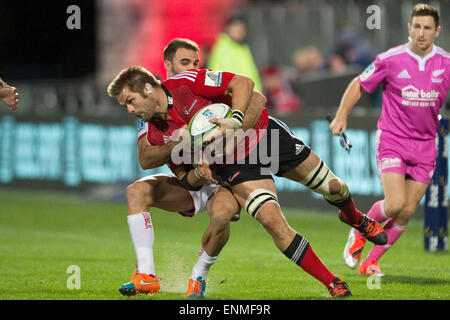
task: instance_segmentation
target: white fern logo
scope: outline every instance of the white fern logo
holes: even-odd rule
[[[437,77],[444,73],[445,69],[446,68],[442,68],[444,69],[434,70],[432,74],[433,77]]]

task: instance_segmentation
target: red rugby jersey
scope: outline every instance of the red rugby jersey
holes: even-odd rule
[[[224,103],[231,107],[231,95],[225,94],[229,83],[233,77],[234,73],[204,69],[193,69],[178,74],[168,79],[163,82],[163,89],[167,90],[166,94],[170,95],[168,113],[179,127],[189,123],[198,110],[212,103]],[[253,128],[257,132],[267,129],[269,117],[265,107],[259,119],[259,120]],[[263,134],[257,134],[255,138],[249,144],[248,139],[245,150],[245,156],[255,148]]]
[[[142,138],[146,137],[147,142],[152,146],[160,146],[165,144],[171,141],[172,133],[179,128],[172,119],[165,119],[151,120],[147,122],[143,122],[140,118],[139,120],[138,137],[138,141]],[[167,164],[170,170],[175,173],[176,169],[183,166],[180,164],[178,165],[169,160]]]

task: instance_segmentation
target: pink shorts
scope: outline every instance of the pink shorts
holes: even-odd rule
[[[378,130],[376,140],[376,158],[379,177],[383,172],[394,172],[399,173],[405,176],[410,175],[414,180],[428,184],[430,183],[435,170],[437,153],[435,140],[419,140],[403,138],[395,136],[389,133]]]

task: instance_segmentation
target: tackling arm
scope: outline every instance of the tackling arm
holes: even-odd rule
[[[242,127],[244,131],[254,127],[258,121],[264,108],[266,104],[267,100],[264,95],[257,91],[253,89],[253,93],[251,96],[250,102],[247,111],[244,116]]]
[[[231,94],[232,98],[232,119],[212,119],[211,122],[218,123],[222,128],[222,134],[225,134],[225,130],[229,128],[232,129],[242,128],[244,131],[253,127],[257,123],[266,103],[266,98],[259,92],[254,89],[254,82],[248,77],[237,74],[235,74],[227,87],[226,94]]]
[[[201,175],[197,169],[193,169],[187,172],[182,168],[179,168],[175,173],[180,182],[181,182],[186,189],[193,191],[197,191],[201,189],[203,185],[206,181]]]
[[[239,74],[235,74],[229,83],[226,90],[226,94],[232,94],[232,111],[236,110],[241,111],[245,115],[246,112],[250,103],[254,88],[254,84],[253,80],[248,77]]]

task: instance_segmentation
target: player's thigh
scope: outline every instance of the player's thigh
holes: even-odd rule
[[[381,175],[381,181],[385,197],[384,208],[386,213],[389,217],[395,215],[396,215],[402,211],[406,204],[406,197],[407,193],[406,184],[406,180],[404,175],[396,172],[383,172]]]
[[[189,211],[193,209],[193,200],[188,190],[182,186],[176,177],[169,175],[153,175],[139,180],[134,184],[139,183],[139,194],[143,201],[151,206],[168,211],[179,212]]]
[[[251,202],[256,192],[264,193],[264,191],[268,191],[276,196],[277,193],[273,179],[262,179],[260,180],[256,180],[248,181],[232,186],[232,191],[242,208],[247,209],[245,205]],[[255,216],[258,221],[270,232],[279,233],[290,229],[278,203],[268,202],[262,205]]]
[[[406,202],[407,206],[411,206],[415,209],[416,208],[423,197],[428,187],[428,184],[418,181],[411,179],[406,179]]]
[[[283,176],[291,180],[295,181],[300,182],[313,170],[318,166],[321,160],[319,156],[312,151],[311,151],[309,156],[301,163],[294,168],[284,173],[283,172]]]
[[[221,187],[207,200],[206,208],[210,216],[212,221],[214,220],[225,221],[229,222],[234,215],[240,211],[240,206],[232,192],[225,188]]]

